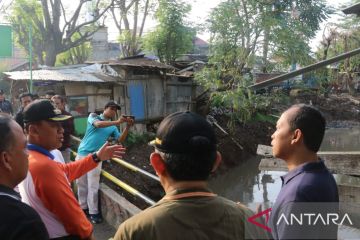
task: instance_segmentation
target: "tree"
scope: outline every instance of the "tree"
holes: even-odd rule
[[[187,52],[192,49],[193,44],[192,42],[195,35],[195,30],[188,26],[185,19],[191,9],[190,5],[178,0],[159,0],[159,6],[156,12],[156,18],[159,24],[157,26],[155,30],[147,35],[144,40],[144,49],[155,52],[159,58],[161,62],[170,63],[174,61],[179,55]]]
[[[260,43],[260,38],[264,24],[265,17],[260,13],[264,11],[263,7],[257,0],[229,0],[219,4],[211,13],[208,22],[208,28],[211,34],[210,43],[210,62],[219,73],[211,76],[219,76],[219,79],[211,79],[211,77],[208,80],[214,83],[218,88],[233,89],[239,86],[243,86],[242,77],[245,65],[252,65],[255,60],[255,53]]]
[[[326,29],[324,30],[323,39],[317,51],[318,58],[323,59],[329,58],[354,49],[358,47],[360,43],[360,33],[359,29],[360,23],[360,18],[353,16],[346,16],[339,20],[335,23],[330,23]],[[331,86],[332,85],[339,85],[341,89],[343,84],[345,85],[350,94],[355,94],[355,85],[354,78],[355,72],[360,72],[360,57],[357,55],[339,62],[338,67],[338,71],[345,73],[344,75],[334,76],[326,78],[326,84]],[[343,82],[341,80],[341,76],[343,76],[345,81]],[[326,73],[326,77],[330,74]],[[357,2],[353,1],[354,5]]]
[[[43,19],[42,8],[40,3],[36,0],[18,0],[13,3],[12,9],[12,13],[9,19],[12,25],[14,32],[16,42],[29,54],[29,32],[31,28],[32,42],[32,48],[39,63],[43,65],[44,63],[44,40],[42,39],[41,32],[38,25],[36,25],[33,19]]]
[[[97,0],[94,5],[92,20],[86,21],[79,23],[79,17],[84,4],[92,0],[85,0],[79,1],[74,12],[71,14],[65,9],[61,0],[41,0],[40,2],[33,0],[15,0],[11,21],[14,26],[15,34],[19,36],[18,40],[25,40],[18,43],[27,49],[28,41],[24,36],[29,34],[27,26],[31,25],[37,38],[36,42],[33,46],[40,62],[45,54],[44,63],[49,66],[54,66],[57,55],[90,40],[92,36],[101,26],[95,24],[112,5],[112,1],[100,4],[100,0]],[[81,37],[72,38],[76,33]],[[38,10],[41,2],[41,11]]]
[[[81,64],[85,62],[88,58],[90,55],[92,50],[90,42],[85,42],[80,45],[72,48],[65,52],[59,54],[57,57],[56,65],[68,65]],[[77,35],[74,35],[73,38],[78,38],[81,36]]]
[[[219,4],[211,13],[208,22],[208,28],[211,34],[210,47],[210,62],[213,63],[220,72],[220,79],[209,80],[217,84],[222,83],[223,87],[230,89],[245,85],[243,74],[253,67],[258,58],[256,54],[262,51],[262,71],[267,72],[270,66],[269,59],[274,58],[281,61],[282,68],[288,69],[289,64],[294,66],[297,62],[304,65],[312,61],[309,56],[310,50],[308,43],[310,38],[314,36],[314,32],[319,28],[319,23],[324,20],[331,11],[328,7],[325,6],[323,0],[316,1],[300,0],[287,0],[283,1],[275,0],[262,1],[254,0],[228,0]],[[246,65],[247,69],[243,69]]]
[[[127,0],[115,0],[113,6],[111,10],[114,21],[120,34],[119,38],[120,42],[121,50],[123,57],[127,57],[137,55],[141,52],[140,46],[141,40],[143,33],[146,20],[148,16],[152,11],[155,5],[153,0],[131,0],[127,5]],[[128,15],[132,14],[133,20],[132,30],[130,27],[130,23]],[[142,23],[138,29],[138,24],[140,18]],[[118,13],[121,17],[116,17]]]
[[[320,29],[320,23],[328,18],[329,15],[334,11],[326,5],[324,0],[318,0],[314,1],[302,0],[285,1],[275,0],[272,4],[271,11],[266,11],[266,16],[268,24],[266,25],[269,29],[269,33],[264,35],[263,52],[263,64],[265,67],[262,71],[267,72],[266,66],[269,56],[265,50],[270,45],[273,50],[270,56],[278,59],[282,59],[283,63],[290,65],[294,65],[298,63],[305,65],[309,64],[311,60],[309,56],[310,51],[309,40],[315,36],[316,31]],[[267,9],[269,9],[269,5],[267,5]]]

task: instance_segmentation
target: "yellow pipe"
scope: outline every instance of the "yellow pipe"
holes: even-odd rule
[[[134,188],[130,186],[104,170],[101,170],[101,174],[106,178],[111,181],[118,186],[122,188],[129,193],[139,197],[151,205],[155,205],[155,201],[154,201],[143,194]],[[150,177],[154,179],[159,181],[157,177],[147,172],[122,160],[117,158],[113,158],[114,161],[136,172],[140,172]],[[74,140],[79,141],[80,141],[80,139],[73,136],[71,136]],[[77,153],[71,149],[71,153],[75,155],[76,157]],[[153,176],[150,176],[148,175],[152,175]]]
[[[110,159],[135,172],[136,172],[140,173],[157,181],[160,182],[160,179],[156,176],[146,171],[131,164],[121,159],[117,158]]]
[[[103,176],[128,192],[143,199],[146,202],[152,205],[156,204],[154,203],[156,202],[152,200],[134,188],[130,186],[122,181],[118,179],[106,171],[105,170],[101,170],[102,176]]]

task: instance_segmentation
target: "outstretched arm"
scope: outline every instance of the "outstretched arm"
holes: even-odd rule
[[[95,120],[91,123],[97,128],[103,128],[111,126],[115,126],[128,121],[126,117],[121,116],[119,119],[112,121],[105,121]]]

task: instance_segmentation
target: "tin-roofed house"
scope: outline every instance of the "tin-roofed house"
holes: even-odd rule
[[[175,77],[169,73],[176,69],[171,66],[167,65],[142,57],[136,57],[119,60],[115,62],[110,62],[107,64],[119,74],[119,78],[127,83],[126,96],[130,99],[127,113],[128,112],[135,116],[137,120],[146,122],[159,120],[168,114],[171,113],[182,110],[192,110],[194,102],[193,103],[195,86],[192,77],[180,76]]]
[[[86,118],[89,112],[102,111],[103,107],[107,101],[111,99],[117,101],[122,108],[121,114],[134,115],[136,118],[136,129],[141,132],[145,130],[146,124],[152,121],[159,120],[168,114],[176,111],[193,109],[193,102],[195,91],[195,86],[192,78],[168,76],[167,73],[174,71],[172,67],[141,56],[114,61],[88,63],[91,65],[80,65],[60,67],[32,71],[34,91],[40,95],[45,95],[46,90],[54,90],[56,94],[64,95],[67,97],[69,110],[75,118],[76,130],[78,134],[84,134],[86,126]],[[16,72],[6,72],[4,80],[10,81],[11,89],[11,95],[17,97],[20,93],[20,89],[26,89],[29,83],[30,71],[18,71]]]

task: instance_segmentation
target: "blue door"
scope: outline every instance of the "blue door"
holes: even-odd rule
[[[129,83],[128,88],[130,96],[130,107],[131,115],[134,115],[137,120],[141,120],[145,119],[144,94],[143,87],[142,83],[141,82],[133,81]]]

